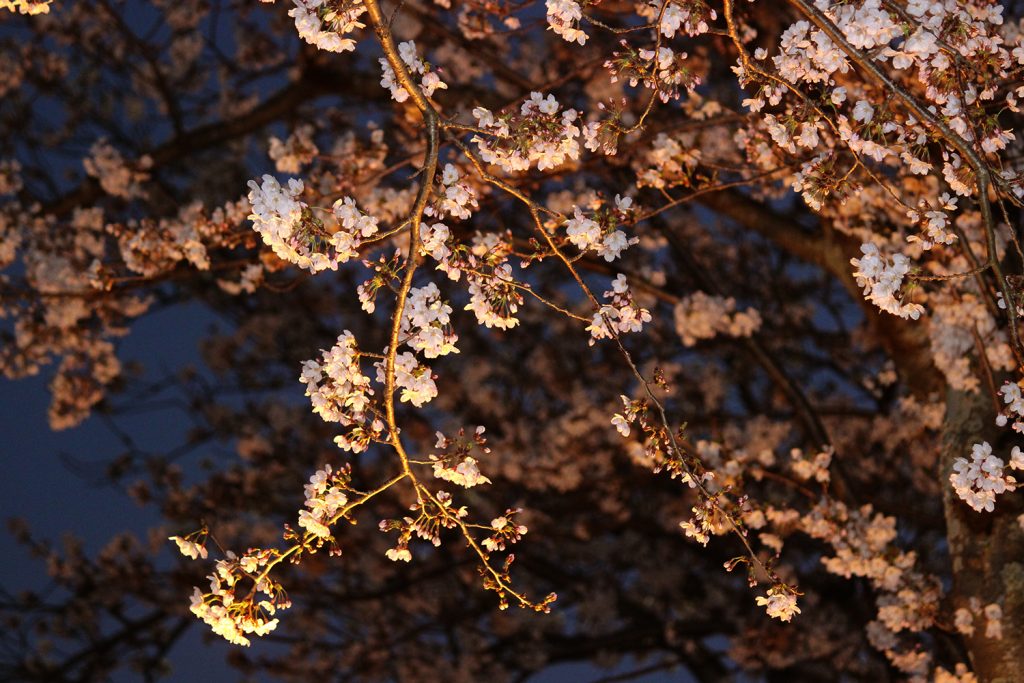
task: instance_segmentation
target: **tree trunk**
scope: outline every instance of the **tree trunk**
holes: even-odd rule
[[[940,467],[947,532],[954,581],[952,608],[968,607],[971,598],[977,598],[982,606],[997,602],[1002,608],[1002,639],[987,638],[984,616],[974,616],[975,633],[966,639],[973,668],[982,683],[1021,683],[1024,679],[1024,536],[1017,518],[1023,508],[1017,495],[1005,494],[997,498],[995,512],[976,512],[958,498],[948,481],[956,457],[970,457],[972,444],[988,440],[997,456],[1008,462],[1011,444],[997,441],[997,436],[1008,434],[1008,430],[995,427],[992,399],[985,390],[972,394],[948,391]]]

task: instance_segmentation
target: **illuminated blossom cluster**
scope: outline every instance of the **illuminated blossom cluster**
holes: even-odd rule
[[[914,303],[904,303],[899,295],[902,287],[904,278],[909,272],[911,268],[909,257],[899,253],[894,255],[891,261],[882,255],[876,244],[868,242],[861,245],[862,258],[853,258],[850,262],[856,269],[853,274],[859,287],[863,287],[866,298],[884,311],[903,318],[918,319],[924,310],[922,305]]]
[[[260,570],[271,561],[274,551],[254,551],[239,557],[229,550],[224,560],[217,561],[214,573],[209,575],[209,593],[195,586],[191,599],[191,611],[217,634],[236,645],[250,646],[249,635],[264,636],[278,626],[278,618],[271,618],[280,609],[287,609],[291,604],[278,584],[259,574]]]
[[[523,511],[519,509],[507,509],[503,515],[492,520],[490,525],[492,533],[489,537],[484,539],[482,543],[489,552],[500,552],[505,550],[507,546],[517,542],[529,531],[525,525],[517,523],[515,516]]]
[[[459,353],[455,343],[458,339],[452,328],[450,315],[452,311],[451,306],[441,298],[440,292],[436,284],[430,283],[423,287],[415,287],[410,290],[401,325],[401,337],[408,346],[423,353],[426,358],[435,358],[452,353]]]
[[[399,531],[399,536],[395,547],[386,551],[387,558],[396,562],[400,561],[409,562],[413,559],[408,545],[414,536],[437,547],[441,546],[441,531],[458,527],[462,520],[468,516],[468,509],[464,506],[456,507],[452,495],[445,491],[440,491],[430,499],[420,499],[408,508],[415,516],[406,516],[401,519],[385,519],[380,522],[379,529],[383,532]]]
[[[798,21],[791,25],[781,36],[779,54],[773,57],[772,61],[779,74],[788,81],[828,82],[833,73],[845,73],[849,68],[847,61],[828,36],[818,29],[812,29],[809,21]]]
[[[180,553],[184,556],[194,560],[200,558],[207,559],[208,553],[204,543],[195,541],[190,537],[171,536],[167,539],[175,542]]]
[[[857,187],[848,180],[848,174],[840,173],[841,169],[837,167],[837,156],[824,151],[813,159],[802,164],[800,171],[793,176],[792,185],[793,190],[800,193],[809,207],[815,210],[821,210],[827,200],[831,199],[843,203]],[[802,128],[801,139],[807,140],[807,134],[813,135],[813,140],[808,142],[807,146],[814,147],[817,143],[817,129],[804,124]]]
[[[483,435],[485,430],[484,426],[478,426],[471,438],[467,439],[462,429],[454,440],[446,437],[438,431],[435,447],[439,453],[430,455],[434,477],[445,480],[465,488],[471,488],[477,485],[491,483],[490,479],[481,474],[477,459],[469,454],[477,450],[485,454],[490,452]]]
[[[587,34],[578,27],[582,18],[582,10],[579,4],[574,0],[546,0],[546,8],[547,20],[549,29],[561,36],[564,40],[584,45],[588,38]]]
[[[448,261],[451,251],[448,246],[451,235],[449,228],[443,223],[422,223],[420,227],[420,252],[427,255],[439,262],[438,268],[450,274],[454,273],[458,275],[459,271],[450,267]]]
[[[792,449],[790,453],[791,458],[790,467],[798,478],[805,481],[810,480],[826,483],[830,480],[829,468],[834,454],[833,449],[829,448],[815,454],[811,457],[807,457],[801,449]]]
[[[483,277],[471,274],[467,276],[467,286],[470,296],[470,301],[465,308],[472,311],[480,324],[488,328],[509,329],[516,326],[520,320],[515,316],[524,300],[517,290],[511,267],[508,263],[502,263],[493,268],[493,276]]]
[[[620,274],[612,282],[612,290],[604,292],[604,298],[610,298],[610,303],[602,305],[598,312],[594,313],[592,321],[587,328],[591,335],[591,344],[598,340],[632,332],[639,332],[644,324],[652,320],[650,311],[640,306],[635,300],[625,276]]]
[[[27,15],[36,15],[50,12],[50,5],[53,0],[0,0],[0,10],[5,9]]]
[[[768,589],[766,596],[757,596],[756,601],[757,605],[765,606],[768,615],[784,622],[789,622],[795,614],[799,614],[801,610],[797,605],[797,596],[793,591],[784,586],[777,585]]]
[[[309,483],[304,486],[305,498],[305,508],[299,511],[298,526],[305,529],[312,535],[323,540],[332,540],[331,527],[340,510],[349,502],[346,493],[348,476],[346,471],[334,472],[329,464],[310,477]]]
[[[469,219],[478,205],[475,190],[463,178],[461,173],[455,165],[448,163],[444,167],[440,176],[440,186],[434,202],[425,208],[423,214],[441,219],[448,216],[464,220]],[[442,259],[435,256],[438,260]]]
[[[395,355],[395,386],[401,390],[400,401],[408,402],[419,408],[437,396],[437,389],[433,374],[428,366],[419,362],[414,354],[410,352],[402,352]],[[375,364],[377,381],[382,384],[386,383],[386,369],[384,361]]]
[[[647,88],[656,92],[660,102],[665,103],[680,98],[682,89],[692,94],[701,81],[701,77],[687,66],[687,52],[678,52],[665,45],[656,48],[636,48],[624,40],[620,42],[621,49],[612,53],[612,57],[604,62],[604,67],[609,71],[612,84],[624,79],[632,88],[641,83]],[[599,146],[605,147],[605,154],[614,154],[614,144],[598,144],[596,123],[584,129],[588,149],[596,152]],[[599,108],[606,109],[602,102]]]
[[[643,164],[638,164],[638,174],[637,183],[638,187],[651,187],[657,189],[663,189],[679,183],[687,182],[702,157],[701,149],[685,145],[684,139],[662,132],[657,135],[642,159]]]
[[[578,138],[581,130],[576,124],[579,115],[575,109],[561,110],[561,106],[553,95],[533,92],[528,100],[523,103],[518,112],[510,111],[496,114],[483,107],[477,107],[472,112],[478,126],[486,131],[487,138],[476,134],[473,138],[484,161],[498,165],[507,172],[526,171],[534,164],[542,171],[560,166],[568,159],[577,160],[580,154]]]
[[[956,210],[957,198],[951,196],[947,193],[943,193],[939,198],[940,209],[930,209],[925,206],[920,212],[916,210],[910,210],[906,213],[911,220],[922,225],[924,232],[922,236],[912,235],[907,238],[909,242],[920,242],[923,249],[929,250],[938,245],[951,245],[958,239],[952,228],[948,212]]]
[[[1015,478],[1004,473],[1004,461],[994,455],[988,441],[973,445],[970,461],[960,456],[955,461],[949,479],[956,494],[976,511],[993,512],[995,504],[996,496],[1007,491],[1015,491],[1017,482]],[[1018,446],[1014,446],[1011,452],[1010,468],[1014,470],[1024,470],[1024,454]]]
[[[1007,382],[998,390],[1005,405],[1003,411],[996,417],[997,426],[1005,426],[1009,421],[1013,430],[1019,433],[1024,433],[1024,398],[1019,382]]]
[[[310,398],[313,411],[329,422],[337,422],[347,429],[344,435],[336,437],[335,441],[341,448],[358,453],[366,450],[371,440],[378,438],[385,425],[369,412],[374,392],[370,385],[370,379],[361,373],[360,362],[361,356],[353,334],[347,330],[338,337],[337,342],[330,350],[324,352],[321,360],[306,360],[303,365],[300,380],[306,387],[306,395]]]
[[[408,68],[409,74],[421,76],[419,86],[424,96],[431,97],[436,90],[449,87],[441,79],[436,69],[432,69],[429,63],[423,61],[418,55],[414,41],[407,41],[399,44],[398,49],[401,58]],[[411,96],[400,81],[386,58],[379,58],[383,74],[381,82],[381,86],[390,90],[393,99],[397,102],[404,102]]]
[[[689,36],[697,36],[708,32],[711,24],[717,17],[717,12],[704,0],[674,0],[666,3],[652,1],[639,5],[637,9],[639,15],[651,21],[658,20],[660,14],[659,32],[666,38],[673,38],[679,31]]]
[[[566,233],[570,242],[581,251],[592,250],[609,262],[616,260],[629,246],[638,242],[638,238],[627,238],[626,233],[618,228],[618,217],[628,215],[632,205],[632,198],[615,195],[615,212],[601,212],[593,218],[586,216],[579,206],[574,207],[574,214],[566,224]]]
[[[256,230],[279,258],[315,273],[327,269],[336,270],[339,265],[358,255],[357,249],[362,242],[377,232],[377,219],[360,212],[351,196],[336,200],[331,213],[319,217],[311,206],[299,199],[304,189],[302,181],[291,178],[285,188],[272,176],[264,175],[261,184],[249,180],[250,191],[248,196],[253,212],[250,216]]]
[[[340,53],[355,50],[356,41],[343,35],[366,26],[357,19],[367,10],[360,0],[293,0],[295,5],[288,13],[294,20],[298,35],[305,41],[321,50]]]

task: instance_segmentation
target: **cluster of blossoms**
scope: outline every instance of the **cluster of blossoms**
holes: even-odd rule
[[[905,631],[920,632],[934,626],[938,613],[937,605],[941,594],[941,585],[937,578],[916,569],[917,555],[913,552],[905,552],[894,545],[898,536],[896,518],[875,512],[870,504],[851,509],[838,501],[824,500],[803,516],[793,512],[792,520],[807,534],[832,546],[836,555],[822,559],[823,564],[829,572],[847,578],[854,576],[867,578],[878,593],[876,600],[878,606],[877,619],[868,625],[868,639],[875,648],[883,652],[895,667],[907,673],[920,676],[928,670],[930,655],[900,641],[898,634]]]
[[[0,10],[6,9],[15,12],[26,15],[35,15],[47,13],[49,12],[51,0],[0,0]]]
[[[812,29],[809,21],[798,21],[791,25],[781,36],[779,53],[771,59],[780,76],[792,83],[803,81],[810,83],[827,83],[834,73],[847,73],[849,66],[843,54],[825,33],[817,29]]]
[[[375,272],[369,279],[357,286],[357,296],[361,304],[361,309],[370,314],[374,313],[376,309],[376,299],[377,295],[389,280],[396,277],[402,267],[404,260],[400,250],[396,250],[389,258],[381,253],[376,261],[364,260],[363,264]]]
[[[250,216],[256,230],[279,258],[315,273],[327,269],[336,270],[339,265],[358,255],[357,248],[367,239],[377,233],[377,219],[361,212],[349,196],[336,201],[332,212],[320,218],[308,204],[299,199],[304,189],[302,181],[290,178],[286,189],[271,175],[264,175],[262,185],[249,181],[250,192],[248,196],[253,212]]]
[[[309,360],[304,363],[300,379],[306,386],[306,394],[311,400],[313,411],[329,422],[339,422],[347,432],[334,440],[341,448],[358,453],[365,451],[371,441],[379,438],[384,429],[384,423],[367,412],[371,405],[373,390],[370,386],[370,379],[361,373],[360,355],[354,336],[347,329],[338,338],[337,342],[329,351],[325,351],[321,360]]]
[[[949,479],[956,494],[976,511],[985,511],[990,512],[994,510],[996,496],[1007,491],[1015,491],[1017,482],[1015,478],[1004,473],[1004,461],[994,455],[988,441],[973,445],[970,461],[961,457],[955,459]],[[1013,446],[1009,467],[1014,470],[1024,470],[1024,454],[1018,446]]]
[[[826,484],[830,479],[829,469],[834,453],[833,448],[827,448],[808,458],[801,449],[792,449],[790,453],[791,458],[790,467],[798,479],[806,481],[813,480]]]
[[[381,532],[399,531],[399,536],[396,546],[386,552],[387,558],[395,562],[399,561],[410,562],[412,558],[408,545],[414,535],[422,540],[427,541],[437,548],[441,543],[440,533],[444,529],[452,529],[468,516],[468,509],[464,506],[456,508],[451,495],[445,491],[440,491],[431,498],[425,498],[411,505],[409,509],[418,515],[414,518],[407,516],[400,519],[385,519],[378,524]]]
[[[348,483],[350,475],[347,469],[336,472],[328,464],[309,478],[309,483],[304,486],[305,498],[304,509],[300,510],[298,525],[321,541],[333,541],[330,528],[336,517],[348,502],[345,491],[349,490]]]
[[[509,329],[516,326],[519,322],[516,314],[523,300],[517,289],[512,275],[511,264],[501,263],[493,268],[492,275],[487,277],[470,274],[467,278],[467,286],[470,297],[470,301],[465,308],[474,312],[479,323],[488,328]]]
[[[881,0],[866,0],[857,7],[829,7],[829,16],[856,49],[867,50],[888,45],[891,41],[901,35],[901,28],[887,9],[882,6]]]
[[[717,19],[717,12],[704,0],[671,0],[665,3],[652,1],[637,5],[637,13],[649,21],[657,21],[660,16],[659,32],[666,38],[673,38],[680,29],[687,35],[692,37],[707,33],[710,28],[709,23]]]
[[[105,192],[112,196],[130,199],[142,195],[141,183],[149,178],[148,170],[152,165],[152,160],[148,155],[141,157],[136,163],[129,164],[120,153],[106,139],[102,138],[90,147],[90,157],[83,160],[83,165],[88,175],[97,179]]]
[[[472,111],[478,126],[486,131],[491,140],[476,134],[472,139],[478,146],[481,157],[488,163],[496,164],[508,172],[526,171],[535,163],[538,169],[542,171],[560,166],[568,159],[578,160],[580,152],[578,138],[581,132],[576,123],[579,114],[572,108],[561,111],[560,105],[553,95],[544,96],[538,92],[533,92],[528,100],[523,103],[518,112],[512,111],[496,114],[483,107],[477,107]]]
[[[820,121],[808,120],[799,125],[799,135],[794,135],[795,131],[792,127],[796,124],[792,118],[778,116],[771,114],[765,114],[762,119],[766,130],[777,146],[793,155],[798,154],[798,148],[813,149],[817,147],[820,141],[819,132],[822,126]]]
[[[701,150],[684,145],[683,139],[659,132],[637,169],[637,186],[664,189],[680,184],[688,183],[701,157]]]
[[[478,207],[477,193],[454,164],[447,163],[437,177],[437,186],[431,200],[424,209],[425,216],[441,219],[448,217],[461,220],[469,219]],[[430,224],[424,221],[420,226],[421,253],[428,255],[438,262],[437,269],[446,273],[451,280],[458,281],[461,277],[463,268],[475,269],[475,261],[457,241],[453,240],[448,226],[443,223]],[[455,253],[450,246],[456,246]]]
[[[585,148],[592,152],[599,152],[607,156],[615,156],[618,152],[618,141],[623,129],[621,123],[623,113],[616,107],[609,108],[604,102],[599,102],[598,110],[606,115],[602,117],[594,117],[584,125],[581,130]]]
[[[522,509],[507,509],[503,516],[493,519],[491,525],[492,535],[483,540],[482,544],[489,552],[503,552],[507,546],[518,542],[528,531],[527,526],[515,522],[515,516],[520,513]]]
[[[455,343],[458,339],[453,330],[450,317],[452,307],[441,299],[437,284],[429,283],[423,287],[410,289],[403,312],[400,330],[401,340],[411,348],[422,353],[427,358],[435,358],[452,353],[459,353]],[[400,400],[420,407],[437,396],[437,389],[431,369],[419,361],[414,353],[406,351],[395,354],[394,367],[396,387],[401,389]],[[385,360],[380,360],[375,365],[378,383],[385,384],[387,376]]]
[[[906,215],[915,223],[920,223],[926,232],[921,236],[912,235],[907,238],[908,242],[920,242],[923,249],[929,250],[938,245],[952,245],[957,239],[956,234],[949,228],[950,220],[948,212],[955,211],[958,199],[944,192],[939,198],[940,209],[929,209],[922,199],[921,211],[911,210]]]
[[[0,265],[9,266],[20,256],[24,286],[47,296],[32,306],[0,304],[8,324],[0,354],[0,363],[7,378],[35,374],[43,365],[56,362],[57,368],[50,382],[51,404],[48,418],[53,429],[64,429],[81,424],[121,375],[121,363],[111,339],[126,335],[129,322],[149,310],[154,298],[134,292],[116,292],[114,282],[121,277],[157,278],[187,262],[199,270],[210,269],[209,249],[235,245],[249,205],[243,200],[208,209],[199,200],[182,205],[176,214],[157,219],[132,217],[118,223],[104,206],[76,207],[66,219],[37,213],[40,207],[24,208],[15,198],[0,208]],[[20,164],[1,162],[0,173],[6,191],[21,187]]]
[[[430,64],[419,58],[414,41],[407,41],[399,44],[398,49],[401,58],[407,67],[410,74],[421,76],[419,86],[425,96],[430,98],[437,89],[447,89],[447,85],[440,78],[437,71],[431,68]],[[378,59],[382,69],[381,86],[390,90],[393,99],[397,102],[405,102],[411,95],[401,83],[387,59],[382,57]]]
[[[617,228],[622,218],[630,213],[632,205],[632,198],[615,195],[615,211],[601,211],[593,218],[587,217],[579,207],[574,207],[574,216],[566,223],[566,233],[570,242],[581,251],[592,250],[609,262],[619,258],[624,250],[638,242],[638,238],[627,238],[625,233]]]
[[[924,311],[923,305],[912,303],[905,303],[898,297],[904,278],[910,270],[910,259],[903,254],[897,253],[890,262],[880,252],[876,244],[868,242],[861,245],[862,258],[851,258],[851,263],[856,269],[853,274],[859,287],[863,287],[866,298],[881,309],[899,317],[917,320]]]
[[[486,454],[490,452],[483,435],[485,430],[484,426],[478,426],[470,439],[465,438],[465,432],[461,428],[456,439],[449,439],[438,431],[435,447],[440,452],[430,455],[434,476],[466,488],[471,488],[479,484],[491,483],[489,479],[481,474],[477,459],[469,455],[477,449]]]
[[[287,13],[295,19],[295,26],[299,36],[308,43],[324,51],[341,53],[355,50],[356,41],[341,36],[366,26],[357,19],[367,10],[360,0],[293,0],[296,6]],[[265,2],[274,0],[261,0]]]
[[[716,513],[714,501],[710,499],[706,499],[691,508],[692,516],[688,519],[679,522],[679,527],[687,538],[691,538],[703,546],[707,546],[710,541],[712,535],[723,532],[723,520]],[[686,474],[683,478],[692,489],[697,486],[697,481]],[[713,481],[713,473],[708,472],[708,481]]]
[[[612,61],[606,62],[605,66],[613,65],[613,83],[624,70],[631,85],[635,85],[638,80],[643,82],[646,87],[657,92],[660,100],[665,104],[674,99],[679,99],[682,89],[692,94],[701,83],[701,78],[687,67],[686,62],[688,55],[684,52],[674,52],[671,48],[663,46],[656,49],[641,49],[624,65],[620,62]]]
[[[935,364],[943,373],[948,384],[956,389],[973,393],[979,391],[981,383],[978,373],[973,370],[970,355],[976,348],[976,340],[979,336],[984,342],[984,353],[992,369],[1011,371],[1016,363],[1008,341],[1005,329],[1000,329],[995,318],[990,313],[983,297],[969,291],[956,292],[937,292],[930,295],[932,314],[928,332],[931,350]]]
[[[435,358],[452,353],[459,353],[455,343],[458,339],[451,325],[450,315],[452,311],[451,306],[442,299],[437,285],[431,282],[424,286],[410,290],[403,313],[400,332],[405,343],[412,348],[422,352],[426,358]]]
[[[519,285],[513,277],[511,265],[507,261],[509,244],[497,233],[475,234],[469,246],[452,241],[449,229],[442,222],[431,225],[421,225],[421,250],[439,262],[437,268],[446,273],[451,280],[459,281],[465,273],[470,300],[464,309],[473,311],[479,323],[488,328],[508,329],[517,325],[519,321],[515,316],[524,299],[518,290]],[[451,189],[458,188],[459,184],[452,184],[443,192],[447,196]]]
[[[813,537],[828,540],[835,553],[832,557],[823,558],[822,562],[831,573],[848,578],[853,576],[866,577],[885,590],[896,590],[899,586],[903,571],[913,564],[914,555],[900,555],[888,552],[889,547],[897,537],[896,518],[873,512],[871,505],[865,505],[858,509],[847,509],[845,505],[835,503],[819,505],[802,523],[803,529]],[[828,536],[841,528],[843,533]]]
[[[308,123],[297,127],[284,142],[276,137],[269,138],[269,157],[274,161],[277,171],[281,173],[299,173],[302,167],[310,162],[315,158],[319,151],[313,139],[314,127]]]
[[[591,324],[586,328],[591,334],[590,345],[597,340],[608,338],[621,334],[640,331],[644,323],[650,322],[652,318],[649,310],[641,307],[634,299],[625,275],[620,274],[612,282],[612,290],[604,292],[604,298],[610,298],[610,303],[602,305],[599,311],[595,312]]]
[[[992,639],[1001,640],[1003,636],[1002,620],[1003,614],[1001,606],[997,603],[990,603],[983,607],[981,601],[977,598],[971,598],[966,607],[961,607],[956,610],[954,616],[954,624],[957,631],[969,637],[974,635],[976,630],[975,617],[983,617],[985,621],[984,637]]]
[[[572,0],[546,0],[546,13],[549,30],[551,30],[568,42],[576,42],[580,45],[584,45],[589,36],[579,28],[579,23],[583,16],[580,4]]]
[[[359,210],[354,200],[350,197],[344,197],[334,202],[332,214],[338,223],[338,228],[330,237],[331,243],[335,250],[335,257],[341,262],[358,255],[357,250],[365,240],[375,235],[378,230],[377,219]]]
[[[195,202],[181,208],[177,216],[162,218],[158,221],[139,221],[129,220],[126,225],[112,224],[106,226],[106,231],[117,239],[120,255],[126,267],[133,272],[149,277],[168,271],[181,261],[186,261],[199,270],[209,270],[210,262],[206,242],[212,242],[212,246],[218,246],[218,236],[209,234],[219,232],[218,225],[227,220],[234,224],[240,218],[244,219],[246,207],[244,201],[214,212],[210,217],[206,216],[201,203]]]
[[[452,253],[448,245],[451,235],[449,228],[443,223],[436,223],[432,224],[422,223],[420,227],[420,252],[439,262],[438,269],[443,270],[448,273],[450,278],[457,279],[460,275],[460,270],[451,267],[448,260]]]
[[[612,416],[611,423],[623,437],[628,437],[631,432],[630,423],[636,419],[638,407],[635,402],[624,395],[620,395],[620,399],[624,405],[624,413],[617,413]]]
[[[172,536],[167,539],[175,542],[180,553],[184,556],[194,560],[200,558],[207,559],[208,553],[205,544],[208,532],[204,529],[184,537]]]
[[[813,159],[803,164],[800,171],[794,175],[792,183],[793,190],[802,193],[802,197],[809,207],[816,210],[821,210],[826,199],[831,198],[841,203],[846,201],[847,197],[858,188],[856,184],[851,182],[849,173],[839,173],[837,167],[837,158],[835,154],[825,152],[820,154]]]
[[[254,550],[239,558],[229,550],[226,555],[226,559],[217,561],[214,573],[209,575],[210,589],[206,594],[199,587],[195,587],[191,599],[191,611],[217,634],[234,644],[246,646],[251,645],[247,635],[263,636],[275,629],[279,620],[271,617],[280,609],[287,609],[291,604],[280,585],[257,573],[275,559],[276,550]],[[244,598],[235,593],[243,583],[255,582],[251,590],[247,590]],[[257,600],[261,593],[265,598]]]
[[[446,163],[440,175],[440,186],[437,194],[432,203],[423,210],[425,215],[441,219],[447,216],[465,220],[471,217],[473,211],[478,207],[476,194],[473,188],[462,179],[462,174],[454,164]],[[443,257],[434,256],[438,261],[443,260]],[[427,249],[428,253],[433,250]]]
[[[755,309],[749,308],[744,311],[736,311],[736,299],[709,295],[702,291],[698,291],[681,299],[674,308],[675,328],[685,346],[693,346],[700,340],[713,338],[719,335],[726,335],[732,337],[750,337],[761,327],[761,316]]]
[[[756,597],[756,603],[761,606],[765,606],[769,616],[784,622],[789,622],[792,616],[801,612],[797,604],[797,595],[789,586],[781,585],[775,585],[768,589],[766,597],[760,596]]]
[[[997,416],[996,420],[998,426],[1004,426],[1012,419],[1011,428],[1018,433],[1024,433],[1024,395],[1022,395],[1020,384],[1015,382],[1006,382],[999,390],[1005,405],[1004,410]]]
[[[396,353],[394,369],[396,386],[401,390],[400,401],[408,402],[417,407],[421,407],[437,396],[437,389],[434,377],[429,367],[419,362],[414,354],[410,352]],[[384,361],[380,361],[375,364],[377,381],[382,384],[386,384],[386,366]]]
[[[969,165],[963,163],[961,158],[957,153],[949,154],[949,158],[944,162],[943,169],[943,177],[950,187],[957,195],[967,197],[972,196],[974,183],[973,172]]]

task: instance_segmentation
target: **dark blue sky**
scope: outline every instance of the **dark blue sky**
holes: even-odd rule
[[[66,533],[81,539],[90,556],[117,534],[128,530],[142,539],[161,520],[155,510],[141,506],[124,493],[102,482],[105,463],[122,448],[113,432],[94,416],[79,427],[59,432],[51,431],[47,422],[48,380],[50,367],[37,377],[16,381],[0,381],[0,410],[5,416],[3,456],[0,460],[0,511],[5,521],[15,516],[27,520],[35,536],[58,543]],[[173,308],[144,317],[121,343],[121,361],[140,360],[151,370],[198,364],[197,341],[212,319],[201,307],[193,305]],[[174,671],[170,681],[219,681],[239,678],[223,662],[230,645],[218,640],[204,647],[204,626],[198,621],[169,654]],[[7,560],[0,564],[0,582],[9,592],[46,587],[48,580],[44,563],[30,556],[25,548],[15,543],[6,528],[0,537],[0,551]],[[183,416],[172,409],[119,419],[117,424],[147,444],[178,443],[186,423]],[[61,454],[69,455],[79,464],[96,464],[78,473],[67,466]],[[159,558],[166,563],[176,561],[173,546],[169,541]],[[121,672],[116,681],[138,680],[131,672]],[[182,595],[182,605],[187,607],[187,595]]]

